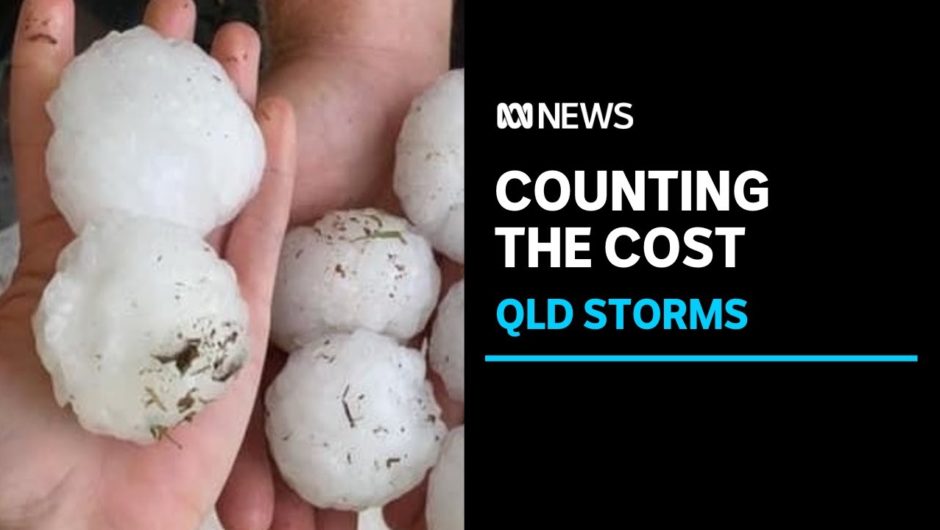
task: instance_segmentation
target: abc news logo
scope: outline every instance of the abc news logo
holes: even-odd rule
[[[531,103],[498,103],[497,108],[497,128],[502,129],[531,129],[535,126],[539,129],[607,129],[612,127],[620,130],[630,129],[633,125],[633,118],[629,111],[633,106],[629,103],[568,103],[556,103],[552,104],[542,103],[535,105]]]

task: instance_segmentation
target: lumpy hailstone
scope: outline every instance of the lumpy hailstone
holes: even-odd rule
[[[452,286],[438,308],[437,316],[433,325],[429,348],[429,357],[431,368],[443,378],[449,398],[464,401],[464,334],[465,330],[464,307],[465,292],[463,279]]]
[[[296,349],[326,333],[364,328],[403,340],[411,338],[424,328],[436,303],[440,287],[440,274],[430,246],[404,219],[373,209],[332,212],[311,227],[298,227],[289,232],[282,247],[272,310],[272,334],[276,343],[285,350]]]
[[[175,424],[192,417],[219,394],[248,357],[247,307],[240,297],[234,270],[191,230],[157,220],[141,218],[111,218],[100,223],[91,223],[58,257],[57,272],[45,290],[33,323],[39,357],[52,378],[56,399],[60,405],[70,404],[84,429],[144,444],[162,438]]]
[[[391,338],[360,329],[352,334],[332,334],[292,354],[283,370],[268,389],[266,399],[268,415],[266,429],[271,451],[283,477],[298,494],[315,506],[347,510],[359,510],[384,504],[416,486],[436,460],[446,429],[425,374],[425,363],[421,352],[399,345]]]
[[[460,69],[445,74],[427,91],[414,101],[403,125],[397,144],[394,177],[394,188],[408,217],[432,243],[434,247],[455,261],[463,263],[464,259],[464,71]]]
[[[464,483],[465,445],[464,428],[462,426],[448,433],[440,459],[430,474],[426,510],[428,530],[464,530],[464,516],[465,496]]]
[[[76,233],[88,222],[111,210],[169,220],[192,228],[203,234],[233,218],[256,190],[262,174],[265,156],[262,137],[253,115],[220,65],[191,42],[168,40],[143,26],[121,33],[111,33],[73,61],[64,72],[60,86],[46,105],[55,129],[47,150],[47,171],[54,201]]]
[[[2,294],[9,285],[18,262],[20,246],[19,227],[18,222],[0,231],[0,294]]]

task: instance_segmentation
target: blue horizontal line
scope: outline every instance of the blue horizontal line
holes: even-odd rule
[[[782,355],[773,354],[763,355],[651,355],[486,355],[485,362],[522,363],[689,363],[914,363],[918,362],[918,355],[844,355],[818,354],[808,355],[804,354]]]

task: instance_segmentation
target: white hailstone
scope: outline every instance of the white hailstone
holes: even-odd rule
[[[155,219],[116,217],[88,224],[82,234],[59,255],[56,274],[46,288],[33,321],[37,352],[52,380],[56,398],[61,407],[70,404],[84,429],[143,444],[162,438],[175,424],[188,420],[219,395],[248,357],[248,310],[240,295],[234,271],[192,230]]]
[[[20,246],[19,225],[20,224],[16,223],[0,231],[0,294],[2,294],[9,285],[10,281],[18,263]]]
[[[448,434],[438,462],[430,474],[426,508],[426,516],[429,530],[464,530],[465,487],[464,482],[465,448],[464,427],[460,426]]]
[[[220,520],[216,511],[214,509],[204,520],[198,530],[225,530],[225,529]]]
[[[436,303],[440,287],[440,273],[429,244],[412,230],[406,220],[374,209],[363,209],[329,213],[312,227],[296,227],[288,233],[283,243],[272,308],[272,337],[279,346],[288,351],[300,347],[326,333],[364,328],[406,341],[424,328]]]
[[[112,33],[89,48],[66,67],[59,87],[46,106],[55,129],[47,150],[47,169],[53,200],[76,233],[88,222],[111,210],[163,219],[193,228],[203,234],[231,220],[256,190],[263,170],[265,155],[261,133],[250,111],[219,63],[190,42],[165,39],[142,25],[124,33]]]
[[[432,369],[442,377],[449,397],[462,402],[464,398],[464,337],[465,329],[464,306],[465,295],[464,280],[453,285],[439,306],[432,330],[429,347],[429,359]]]
[[[272,454],[284,479],[302,497],[315,506],[345,510],[359,510],[382,505],[402,495],[419,483],[436,460],[446,431],[429,382],[425,378],[425,362],[420,352],[400,345],[391,338],[363,329],[350,334],[330,334],[294,353],[266,393],[267,414],[266,431]]]
[[[459,69],[448,72],[413,102],[398,138],[394,176],[394,188],[408,217],[438,250],[457,262],[463,263],[464,257],[464,71]]]

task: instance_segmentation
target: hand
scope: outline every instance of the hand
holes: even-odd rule
[[[164,441],[147,447],[84,432],[71,412],[55,404],[50,379],[35,354],[30,319],[53,272],[57,255],[74,236],[51,201],[44,166],[44,154],[52,129],[43,106],[56,86],[62,69],[73,56],[74,8],[71,0],[27,0],[22,8],[14,45],[11,86],[11,135],[22,241],[21,261],[12,283],[0,303],[0,528],[194,529],[211,509],[229,473],[245,431],[258,388],[268,336],[270,300],[281,240],[288,219],[295,164],[294,117],[287,102],[274,100],[262,102],[257,116],[267,146],[268,164],[259,192],[229,229],[222,254],[237,271],[242,293],[250,308],[251,358],[222,398],[206,407],[190,424],[180,426],[171,432],[182,448]],[[216,37],[212,53],[222,63],[246,100],[254,103],[260,42],[250,27],[235,24],[224,27]],[[153,0],[144,21],[166,36],[191,39],[195,22],[195,7],[187,0]]]
[[[395,143],[403,120],[412,100],[448,68],[452,4],[447,0],[317,0],[280,0],[267,2],[270,63],[262,78],[261,93],[289,98],[297,113],[299,150],[298,171],[291,216],[293,224],[308,224],[333,209],[373,205],[401,214],[391,190]],[[312,508],[282,482],[268,456],[263,425],[263,403],[259,400],[249,431],[219,505],[219,513],[228,530],[355,530],[356,514]],[[423,528],[425,485],[420,486],[385,509],[386,520],[395,530]],[[462,405],[447,400],[438,378],[432,379],[448,425],[462,424]],[[444,275],[442,293],[464,274],[460,266],[441,259]],[[272,352],[262,387],[276,375],[285,359],[281,352]]]
[[[292,209],[292,224],[309,223],[330,210],[379,204],[389,206],[395,143],[403,120],[412,100],[448,68],[452,2],[448,0],[317,0],[273,0],[267,2],[270,62],[263,76],[261,94],[281,96],[291,101],[297,113],[298,141],[303,147],[298,154],[298,175]]]

